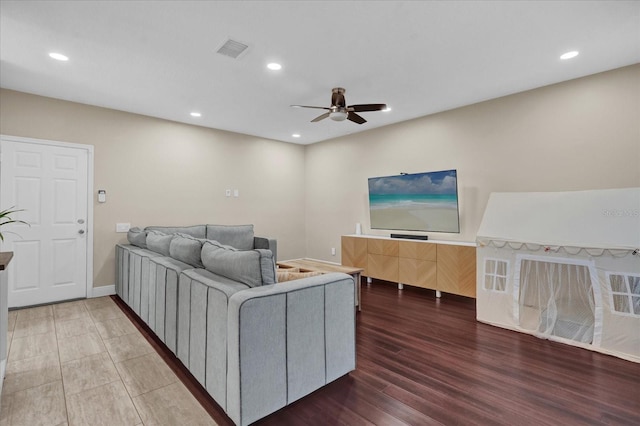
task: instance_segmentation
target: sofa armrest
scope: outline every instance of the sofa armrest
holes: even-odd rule
[[[288,282],[242,290],[231,296],[228,307],[228,362],[227,385],[227,413],[236,424],[243,425],[251,423],[289,404],[355,369],[355,295],[353,278],[348,275],[339,273],[331,273]]]
[[[264,237],[260,237],[254,236],[254,249],[267,249],[272,251],[273,255],[274,262],[277,262],[277,240]]]

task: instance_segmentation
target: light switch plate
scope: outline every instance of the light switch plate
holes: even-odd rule
[[[116,226],[116,232],[119,233],[125,233],[129,231],[130,227],[130,223],[117,223]]]

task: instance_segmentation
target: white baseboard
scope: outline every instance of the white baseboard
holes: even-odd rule
[[[113,295],[116,294],[115,287],[115,285],[106,285],[108,286],[93,287],[92,291],[90,295],[87,296],[90,298],[94,298]]]

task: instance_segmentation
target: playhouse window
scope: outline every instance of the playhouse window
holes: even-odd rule
[[[640,317],[640,275],[622,274],[609,274],[609,280],[611,285],[612,303],[613,310],[618,313]]]
[[[493,259],[486,259],[485,263],[484,284],[484,289],[486,290],[500,292],[505,292],[508,273],[508,262],[503,260]]]

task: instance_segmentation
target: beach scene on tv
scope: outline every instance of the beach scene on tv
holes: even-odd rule
[[[369,199],[371,226],[372,229],[443,232],[459,233],[459,225],[457,187],[457,177],[456,170],[443,171],[370,178],[368,182],[369,188]]]

